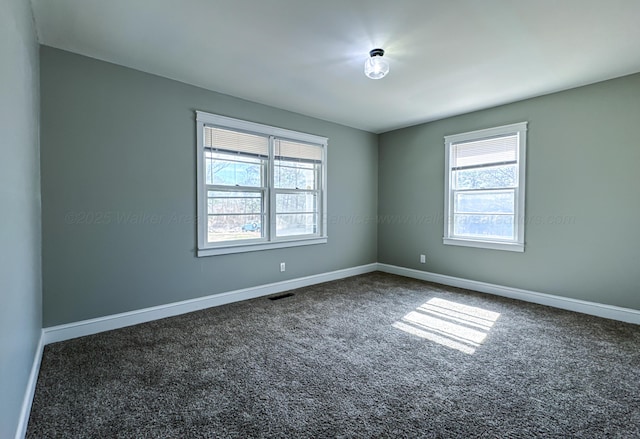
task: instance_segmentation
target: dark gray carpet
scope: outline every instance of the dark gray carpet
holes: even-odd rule
[[[27,434],[28,438],[248,438],[252,437],[307,438],[459,437],[463,438],[600,437],[640,437],[640,327],[380,273],[374,273],[297,290],[294,296],[275,301],[261,298],[46,346]]]

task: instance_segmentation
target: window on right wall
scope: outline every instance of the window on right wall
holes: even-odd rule
[[[525,204],[525,171],[527,122],[447,136],[445,137],[446,157],[444,244],[524,252]]]

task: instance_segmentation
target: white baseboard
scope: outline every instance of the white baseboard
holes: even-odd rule
[[[432,282],[501,296],[587,314],[636,324],[640,324],[640,311],[626,308],[535,292],[433,273],[380,263],[374,263],[366,265],[249,288],[188,300],[112,315],[67,324],[43,328],[43,345],[79,337],[191,312],[207,308],[263,296],[379,270],[385,272]]]
[[[379,268],[377,263],[370,264],[294,279],[218,294],[117,314],[66,324],[44,328],[44,345],[48,344],[133,325],[231,303],[250,299],[335,280],[375,271]]]
[[[384,272],[427,281],[496,295],[563,309],[596,316],[640,325],[640,311],[632,309],[569,298],[492,284],[444,275],[412,269],[379,263],[378,270]]]
[[[40,338],[34,354],[34,359],[27,384],[20,414],[18,425],[15,436],[15,439],[22,439],[25,437],[34,396],[44,348],[44,333],[41,332]]]

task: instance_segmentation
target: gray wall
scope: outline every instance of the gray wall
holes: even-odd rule
[[[0,438],[14,437],[17,428],[20,411],[41,331],[41,291],[39,142],[38,138],[39,116],[38,49],[29,2],[22,0],[0,1],[0,207],[0,295],[2,302],[0,309]]]
[[[377,224],[373,221],[360,223],[359,218],[373,218],[377,211],[377,135],[216,93],[126,68],[43,46],[41,52],[43,244],[43,321],[45,327],[122,312],[376,262],[377,258]],[[328,186],[329,244],[201,258],[195,258],[196,230],[192,220],[196,212],[195,153],[195,109],[328,137]],[[143,221],[126,221],[130,215],[140,215]],[[286,273],[278,272],[281,260],[287,263]]]
[[[640,309],[640,232],[638,225],[640,216],[640,139],[637,132],[640,121],[640,74],[391,132],[381,135],[379,149],[379,210],[382,222],[379,226],[379,261],[386,263],[448,275],[602,303]],[[529,120],[527,166],[526,209],[526,253],[518,253],[443,245],[444,163],[443,136]],[[427,265],[419,264],[419,253],[427,253]]]

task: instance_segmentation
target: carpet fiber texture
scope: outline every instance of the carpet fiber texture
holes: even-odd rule
[[[260,298],[49,345],[45,349],[27,433],[28,438],[376,438],[391,437],[424,438],[640,437],[640,326],[633,325],[381,273],[372,273],[292,291],[296,294],[279,300]]]

